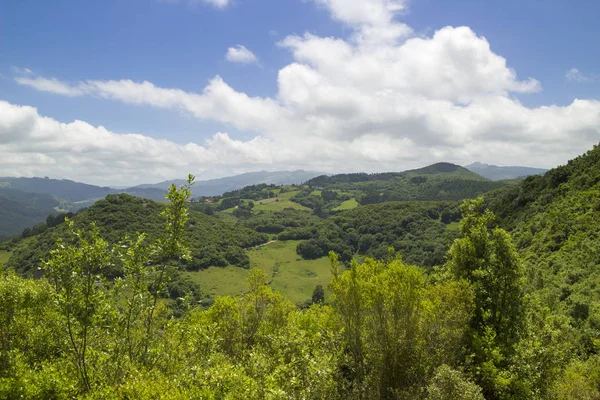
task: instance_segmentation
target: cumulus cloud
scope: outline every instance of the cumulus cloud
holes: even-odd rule
[[[550,167],[564,162],[588,149],[600,140],[600,101],[576,99],[567,106],[525,107],[514,95],[541,91],[541,84],[536,79],[519,77],[502,56],[495,53],[486,38],[475,33],[468,27],[444,27],[428,37],[414,37],[409,27],[395,21],[406,7],[405,1],[393,0],[312,0],[353,31],[347,38],[317,36],[309,33],[286,37],[277,44],[292,55],[293,61],[279,71],[277,79],[278,91],[273,97],[253,97],[234,89],[218,76],[212,79],[201,92],[159,87],[150,82],[125,80],[65,82],[49,79],[53,84],[38,84],[39,77],[17,80],[20,84],[64,95],[92,96],[136,105],[183,111],[201,120],[218,121],[256,134],[252,141],[238,141],[221,132],[201,145],[191,144],[181,148],[173,144],[164,147],[163,152],[173,152],[174,156],[153,153],[154,143],[149,137],[139,142],[151,147],[147,154],[167,160],[159,169],[166,171],[193,172],[214,160],[221,169],[239,172],[261,168],[278,169],[305,168],[329,172],[352,171],[401,170],[440,161],[465,164],[478,160],[502,165],[523,164]],[[147,164],[134,165],[138,152],[129,156],[131,173]],[[132,140],[129,136],[113,134],[113,140]],[[6,130],[6,137],[20,137]]]
[[[225,133],[217,133],[202,144],[190,143],[182,145],[166,140],[159,140],[140,134],[121,134],[110,131],[101,126],[93,126],[83,121],[64,123],[42,116],[33,107],[16,105],[0,100],[0,113],[3,117],[0,121],[0,158],[4,174],[19,176],[56,176],[100,184],[132,184],[184,176],[186,171],[197,173],[201,176],[214,177],[210,174],[226,174],[238,167],[253,169],[252,165],[263,166],[269,159],[269,141],[260,137],[244,142],[232,139]]]
[[[565,75],[567,80],[580,83],[589,83],[596,82],[600,81],[600,76],[595,75],[591,74],[587,75],[583,73],[577,68],[571,68]]]
[[[257,63],[258,59],[254,53],[242,45],[235,45],[237,46],[228,48],[226,55],[226,60],[236,63],[249,64]]]

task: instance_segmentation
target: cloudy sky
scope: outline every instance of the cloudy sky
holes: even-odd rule
[[[553,0],[545,3],[537,0],[185,0],[22,1],[10,0],[0,2],[0,176],[48,176],[101,184],[123,185],[154,182],[196,174],[200,180],[252,171],[305,169],[328,172],[373,171],[399,171],[445,160],[464,165],[476,161],[505,165],[556,166],[600,143],[600,51],[598,46],[600,1]]]

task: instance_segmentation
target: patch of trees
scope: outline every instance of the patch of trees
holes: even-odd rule
[[[365,206],[343,212],[324,221],[320,224],[316,233],[307,241],[298,244],[297,253],[306,259],[320,258],[332,250],[339,254],[342,261],[349,262],[356,254],[378,258],[386,258],[389,246],[399,251],[407,262],[428,267],[443,264],[446,250],[456,234],[455,230],[447,229],[447,224],[460,220],[459,204],[450,202],[392,202],[382,204]]]
[[[252,217],[244,221],[243,225],[258,232],[270,234],[280,234],[280,240],[301,239],[293,236],[297,236],[299,232],[306,230],[311,231],[321,220],[308,211],[298,210],[290,208],[281,211],[269,212],[262,211],[254,214]]]
[[[515,238],[515,244],[523,260],[528,276],[528,289],[535,299],[554,313],[568,319],[573,327],[577,328],[573,340],[585,358],[598,352],[595,344],[600,338],[600,294],[597,289],[600,282],[598,270],[600,263],[600,146],[595,146],[592,150],[560,167],[548,171],[545,175],[528,177],[519,184],[486,195],[486,204],[496,213],[499,224],[508,230]]]

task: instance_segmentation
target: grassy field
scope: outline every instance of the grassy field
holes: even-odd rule
[[[327,256],[317,260],[303,260],[296,253],[295,249],[299,241],[285,241],[272,243],[254,250],[249,251],[251,266],[259,268],[266,272],[270,279],[272,288],[284,294],[294,303],[303,302],[310,299],[316,285],[321,284],[326,290],[326,296],[328,295],[327,286],[330,279],[330,266]],[[204,293],[212,296],[241,294],[248,290],[246,280],[250,271],[236,267],[230,267],[220,268],[212,267],[202,271],[185,273],[193,280],[200,285]]]
[[[352,199],[344,201],[341,205],[333,209],[336,210],[347,210],[355,208],[359,206],[359,205],[355,198],[352,198]]]
[[[290,200],[292,197],[298,193],[298,191],[292,191],[288,192],[280,193],[280,188],[273,191],[279,196],[260,200],[242,199],[242,201],[246,203],[252,201],[254,204],[254,211],[265,211],[269,212],[280,211],[286,208],[291,208],[301,210],[309,210],[309,209],[301,205]],[[223,211],[223,212],[228,213],[233,213],[234,208],[230,208]]]
[[[3,264],[7,262],[10,258],[12,253],[11,252],[1,251],[0,252],[0,264]]]

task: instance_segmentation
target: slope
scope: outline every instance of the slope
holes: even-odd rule
[[[184,267],[190,270],[195,270],[211,266],[233,265],[243,267],[249,267],[249,260],[244,248],[255,246],[267,241],[267,236],[247,228],[226,224],[218,219],[195,211],[190,211],[190,220],[187,239],[192,256],[191,260],[185,263]],[[165,205],[126,194],[115,194],[108,196],[73,217],[76,227],[87,228],[92,222],[96,223],[103,237],[112,243],[116,243],[126,235],[132,236],[137,232],[146,232],[151,240],[158,237],[163,228],[163,218],[159,215]],[[65,235],[66,224],[60,224],[32,237],[22,240],[12,249],[13,253],[8,265],[22,272],[35,271],[50,249],[54,247],[57,240]],[[120,271],[113,271],[116,276]]]
[[[530,176],[518,185],[490,193],[486,198],[490,207],[496,214],[502,225],[511,230],[528,272],[530,288],[543,303],[569,316],[574,326],[579,327],[584,343],[590,350],[594,341],[600,339],[600,146],[595,146],[592,150],[562,166],[552,169],[542,176]]]
[[[505,186],[507,182],[493,182],[470,171],[460,166],[448,163],[438,163],[423,168],[401,172],[397,172],[370,174],[361,173],[355,174],[344,174],[329,176],[321,176],[307,181],[306,185],[311,187],[342,190],[352,192],[359,203],[363,205],[391,201],[429,200],[439,201],[458,200],[475,197],[491,190]]]

